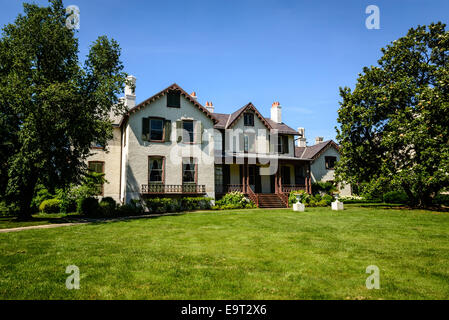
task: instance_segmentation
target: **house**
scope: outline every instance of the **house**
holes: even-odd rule
[[[299,158],[306,158],[311,159],[311,178],[313,183],[321,181],[324,182],[334,182],[335,178],[335,164],[340,160],[339,147],[333,140],[323,141],[323,137],[315,137],[315,144],[311,146],[306,146],[305,129],[300,127],[298,130],[302,133],[297,145],[295,148],[295,156]],[[340,196],[347,196],[352,194],[351,186],[347,184],[338,185]]]
[[[105,173],[105,179],[109,182],[103,185],[101,196],[109,196],[122,203],[144,197],[206,196],[216,199],[231,191],[242,191],[260,207],[286,207],[288,202],[288,192],[301,189],[311,192],[312,174],[311,167],[318,159],[309,158],[308,153],[300,154],[295,145],[295,138],[303,134],[282,123],[282,108],[279,102],[272,103],[270,118],[265,118],[252,103],[248,103],[233,113],[229,114],[216,113],[213,103],[208,101],[204,106],[199,102],[195,92],[189,94],[175,83],[136,105],[135,85],[136,79],[132,75],[128,79],[132,85],[126,87],[124,100],[129,111],[121,117],[111,116],[114,134],[107,153],[100,146],[94,147],[93,153],[88,160],[88,165],[91,170]]]

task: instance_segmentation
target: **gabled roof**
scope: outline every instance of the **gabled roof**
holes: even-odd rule
[[[298,132],[290,127],[283,123],[277,123],[267,118],[263,117],[254,105],[251,102],[231,114],[214,113],[214,116],[218,119],[218,123],[215,126],[216,129],[227,129],[231,128],[234,123],[243,116],[244,112],[248,110],[253,111],[269,130],[278,130],[278,133],[283,134],[298,135]]]
[[[171,91],[179,91],[182,97],[183,96],[192,103],[209,118],[216,124],[219,120],[202,105],[195,99],[178,85],[175,83],[170,86],[157,93],[144,101],[140,103],[126,113],[124,117],[129,117],[129,115],[138,111],[142,108],[155,101],[161,98]]]
[[[332,140],[328,140],[321,143],[316,144],[312,146],[302,147],[295,147],[295,157],[299,158],[316,160],[322,153],[328,149],[328,148],[333,147],[338,151],[339,150],[339,146]]]
[[[263,123],[268,129],[269,129],[273,128],[271,126],[250,101],[249,103],[244,106],[230,115],[230,116],[227,123],[226,128],[231,128],[237,120],[241,118],[243,115],[245,111],[253,111],[256,115]]]

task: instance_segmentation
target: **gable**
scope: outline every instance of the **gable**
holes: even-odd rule
[[[178,109],[174,108],[167,107],[167,98],[170,94],[174,92],[180,95],[182,101],[189,103],[181,103],[181,109],[186,106],[190,105],[194,107],[204,114],[208,118],[214,123],[218,123],[218,120],[203,106],[190,95],[179,86],[175,83],[135,106],[135,107],[129,110],[126,115],[122,118],[121,124],[130,116],[138,112],[147,107],[151,104],[161,100],[163,101],[167,109]]]
[[[271,129],[272,128],[268,122],[260,113],[252,103],[251,102],[249,103],[230,115],[226,128],[232,128],[238,120],[243,119],[243,117],[245,112],[253,112],[255,116],[254,122],[255,121],[257,117],[267,129]]]

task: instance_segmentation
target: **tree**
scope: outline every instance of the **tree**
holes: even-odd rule
[[[341,145],[341,157],[337,170],[338,180],[354,183],[372,183],[389,184],[404,191],[413,205],[428,206],[431,202],[432,196],[449,185],[449,51],[449,34],[441,22],[427,26],[419,26],[408,31],[407,35],[393,42],[382,50],[383,55],[378,62],[378,66],[365,67],[359,76],[354,90],[347,88],[339,88],[342,100],[338,115],[337,139]]]
[[[0,193],[8,202],[16,207],[21,218],[28,218],[31,214],[30,205],[36,184],[41,183],[51,190],[65,187],[72,183],[79,182],[87,171],[85,160],[90,153],[90,147],[94,141],[105,146],[112,135],[110,112],[117,113],[125,111],[125,105],[116,98],[123,90],[126,78],[120,58],[120,49],[117,42],[104,36],[99,37],[92,45],[83,67],[79,61],[78,41],[73,30],[68,29],[65,24],[67,16],[61,0],[50,0],[49,7],[42,7],[32,4],[24,4],[24,14],[17,17],[15,22],[4,27],[0,43],[0,163]]]

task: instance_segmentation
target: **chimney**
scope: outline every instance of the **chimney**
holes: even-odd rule
[[[307,146],[306,141],[305,132],[305,128],[300,128],[302,127],[298,128],[299,137],[297,141],[298,148],[299,147],[305,147]]]
[[[135,107],[136,103],[135,86],[136,88],[136,78],[131,75],[126,78],[127,82],[125,86],[125,101],[127,108],[131,108]]]
[[[214,106],[212,102],[206,102],[206,108],[210,113],[214,113]]]
[[[275,102],[272,104],[271,113],[271,120],[277,123],[281,123],[282,122],[281,113],[281,107],[279,102]]]
[[[323,142],[324,141],[324,137],[316,137],[315,140],[315,144],[318,144]]]
[[[195,91],[193,91],[190,95],[193,99],[197,100],[197,95]]]

